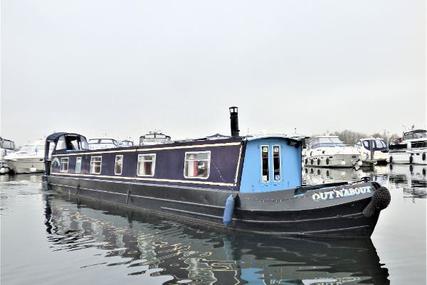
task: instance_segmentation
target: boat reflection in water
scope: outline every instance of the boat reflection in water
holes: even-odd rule
[[[357,170],[341,168],[342,169],[332,168],[305,167],[303,170],[303,179],[306,184],[311,185],[336,182],[349,181],[359,181],[365,178],[369,178],[371,181],[375,181],[390,189],[393,188],[403,189],[404,197],[407,198],[427,198],[427,166],[423,165],[395,164],[387,166],[375,166],[375,168],[371,170],[367,169],[361,169]]]
[[[395,185],[403,189],[405,197],[414,198],[427,198],[427,189],[426,191],[427,183],[427,166],[423,165],[409,165],[396,164],[390,165],[389,176],[389,181]]]
[[[360,171],[356,171],[351,168],[331,168],[309,167],[305,167],[303,171],[303,178],[305,183],[309,185],[314,185],[326,183],[338,182],[353,181],[357,181],[362,179],[364,173]]]
[[[158,217],[126,210],[111,205],[88,200],[80,201],[73,198],[67,200],[49,192],[45,196],[45,222],[48,238],[54,250],[74,251],[95,248],[103,253],[102,262],[94,264],[83,264],[81,268],[96,266],[122,266],[125,273],[141,280],[142,284],[305,284],[389,284],[387,268],[382,268],[375,248],[370,239],[348,240],[315,240],[293,239],[242,233],[225,234],[206,228],[201,229],[171,221],[163,220]]]

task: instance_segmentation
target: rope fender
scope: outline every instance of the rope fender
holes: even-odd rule
[[[370,202],[364,209],[362,214],[366,217],[371,217],[376,211],[380,211],[386,208],[389,204],[391,200],[391,196],[389,190],[386,188],[381,186],[377,189],[374,192]]]

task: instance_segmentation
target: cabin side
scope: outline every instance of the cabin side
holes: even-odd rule
[[[244,144],[241,138],[228,138],[217,140],[198,140],[146,146],[93,150],[74,147],[70,144],[65,143],[65,149],[61,147],[60,141],[74,141],[74,137],[64,133],[51,136],[55,138],[55,149],[52,154],[52,158],[47,160],[47,173],[56,176],[84,179],[100,179],[120,181],[129,181],[162,185],[174,185],[227,190],[238,190],[239,176],[241,165],[241,157],[243,152]]]
[[[247,193],[255,193],[291,189],[302,186],[302,147],[300,142],[289,138],[281,137],[270,137],[268,138],[247,139],[247,140],[240,186],[240,192]]]

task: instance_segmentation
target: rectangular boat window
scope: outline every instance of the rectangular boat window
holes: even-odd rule
[[[269,180],[269,146],[264,145],[262,146],[261,147],[261,155],[262,173],[262,182],[268,182]]]
[[[68,168],[69,160],[68,158],[61,158],[60,161],[60,172],[68,172]]]
[[[278,145],[274,145],[273,148],[273,161],[274,179],[276,181],[280,181],[281,179],[281,163],[280,146]]]
[[[102,165],[102,156],[92,156],[90,162],[90,174],[99,174],[101,173]]]
[[[115,166],[114,171],[115,175],[120,175],[122,174],[123,162],[123,155],[116,155],[115,158]]]
[[[208,178],[210,173],[210,155],[211,155],[210,151],[206,151],[202,152],[185,152],[184,178]]]
[[[54,149],[59,150],[64,150],[66,149],[65,138],[64,136],[61,136],[58,140],[56,144],[56,148]]]
[[[81,169],[82,159],[81,157],[77,157],[76,159],[75,172],[76,173],[81,173]]]
[[[140,154],[138,156],[137,171],[137,175],[140,176],[154,176],[155,172],[155,170],[156,154]]]

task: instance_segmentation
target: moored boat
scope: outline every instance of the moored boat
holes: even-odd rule
[[[140,136],[139,140],[139,144],[140,146],[147,145],[152,145],[159,144],[170,143],[172,142],[171,137],[161,132],[155,131],[150,131],[150,132],[144,135]]]
[[[389,149],[389,162],[397,164],[420,164],[427,165],[427,131],[420,129],[416,129],[404,133],[402,138],[390,144]]]
[[[23,173],[32,173],[43,172],[45,169],[44,159],[44,155],[45,145],[43,140],[37,140],[30,144],[25,145],[19,148],[18,151],[8,154],[4,158],[11,172],[16,174]]]
[[[120,146],[118,147],[130,147],[134,146],[134,145],[133,141],[129,140],[124,140],[120,141],[118,145]]]
[[[362,138],[357,142],[355,146],[360,154],[360,159],[364,166],[381,165],[387,164],[388,154],[388,150],[386,142],[380,138]]]
[[[361,166],[360,155],[358,151],[352,146],[347,146],[336,136],[315,136],[308,140],[304,155],[304,162],[305,166],[327,167],[350,168],[357,166]]]
[[[15,150],[15,145],[14,141],[2,138],[1,136],[0,139],[0,174],[5,174],[9,172],[9,167],[4,159],[5,156],[14,152]]]
[[[115,139],[109,138],[93,138],[88,140],[89,149],[93,150],[104,149],[114,148],[119,146],[119,144]]]
[[[164,216],[235,230],[257,232],[265,234],[366,237],[372,234],[380,213],[390,203],[390,194],[387,189],[374,182],[333,183],[311,186],[302,186],[301,159],[301,141],[284,136],[244,137],[239,136],[237,113],[237,108],[233,106],[230,110],[232,136],[213,140],[199,139],[132,147],[98,150],[85,149],[85,137],[79,134],[55,133],[46,139],[46,151],[53,145],[51,156],[46,152],[46,183],[48,187],[69,195],[121,204],[127,207],[144,210]],[[65,140],[67,145],[78,145],[79,149],[56,149],[58,140]]]

